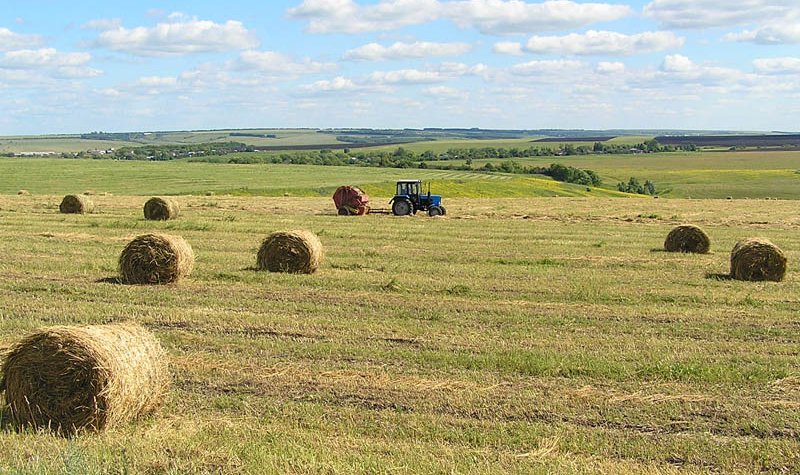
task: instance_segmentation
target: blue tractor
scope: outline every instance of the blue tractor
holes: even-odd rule
[[[392,213],[397,216],[403,216],[415,214],[419,211],[427,211],[429,216],[442,216],[446,214],[446,210],[441,203],[442,196],[438,195],[432,195],[430,191],[430,183],[428,183],[428,188],[427,193],[421,191],[422,185],[421,180],[398,180],[396,186],[396,195],[389,201],[392,205]]]

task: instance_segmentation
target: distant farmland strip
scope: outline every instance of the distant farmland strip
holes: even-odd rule
[[[373,143],[341,143],[321,144],[299,145],[260,146],[256,147],[259,151],[299,151],[322,150],[336,150],[353,149],[375,147],[383,146],[402,145],[410,143],[410,141],[395,141],[397,142]]]
[[[665,145],[685,145],[692,144],[702,147],[800,147],[800,134],[784,134],[782,135],[719,135],[697,136],[660,136],[656,137],[656,141],[660,144]]]
[[[616,136],[589,136],[587,137],[552,137],[533,140],[533,142],[550,143],[580,142],[602,142],[616,138]]]

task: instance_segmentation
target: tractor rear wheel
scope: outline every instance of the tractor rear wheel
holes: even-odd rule
[[[413,208],[411,202],[407,200],[397,200],[393,202],[392,210],[393,214],[397,216],[403,216],[412,214]]]
[[[438,206],[431,206],[428,210],[428,214],[432,217],[444,215],[444,213],[443,209]]]

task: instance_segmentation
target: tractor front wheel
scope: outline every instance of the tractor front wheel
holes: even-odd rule
[[[347,207],[342,206],[344,207],[339,208],[338,211],[338,215],[345,216],[347,216],[351,214]]]
[[[413,210],[411,203],[407,200],[397,200],[393,202],[392,210],[393,214],[397,216],[403,216],[410,215]]]
[[[438,206],[432,206],[428,209],[428,213],[430,217],[440,216],[444,215],[444,210]]]

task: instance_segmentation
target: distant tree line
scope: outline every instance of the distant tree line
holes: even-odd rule
[[[81,134],[81,139],[92,140],[119,141],[133,141],[145,139],[145,134],[141,132],[123,133],[113,133],[99,131]]]
[[[228,136],[235,137],[246,137],[267,138],[277,138],[276,134],[255,133],[239,132],[231,132]]]
[[[226,142],[174,145],[147,145],[139,147],[124,147],[99,155],[88,151],[77,154],[64,154],[64,156],[87,156],[125,160],[151,160],[155,161],[181,159],[218,163],[251,164],[261,163],[398,168],[412,168],[495,172],[545,175],[559,181],[597,187],[602,181],[595,171],[553,163],[549,167],[521,165],[512,158],[573,155],[596,153],[631,153],[632,148],[644,152],[667,151],[672,147],[661,147],[657,142],[649,140],[635,146],[607,145],[597,142],[592,146],[564,144],[556,149],[544,147],[513,148],[491,147],[469,148],[452,148],[440,153],[429,150],[418,153],[400,146],[393,150],[308,150],[280,153],[258,153],[257,147],[237,142]],[[647,179],[642,185],[633,176],[628,183],[619,183],[617,187],[621,192],[656,195],[655,185]],[[500,159],[500,163],[486,162],[482,167],[472,168],[475,159]],[[628,152],[620,152],[621,148]]]
[[[654,183],[649,180],[645,180],[644,184],[641,184],[636,177],[631,177],[627,183],[621,182],[617,184],[617,189],[622,192],[646,195],[656,195],[657,193]]]

